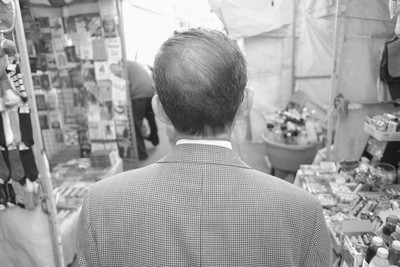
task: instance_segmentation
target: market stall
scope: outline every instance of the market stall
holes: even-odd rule
[[[253,141],[258,143],[260,135],[266,147],[266,160],[275,175],[275,169],[296,173],[294,183],[313,194],[319,199],[325,210],[327,223],[331,231],[332,243],[335,254],[335,266],[361,266],[373,236],[382,236],[382,228],[386,225],[389,215],[400,215],[398,207],[398,181],[400,158],[400,137],[399,88],[397,83],[399,63],[398,56],[399,47],[397,39],[400,27],[398,16],[400,9],[397,1],[305,1],[269,1],[269,5],[260,12],[261,1],[253,1],[250,6],[246,1],[209,1],[226,28],[236,37],[245,39],[245,51],[249,58],[250,81],[255,88],[258,103],[250,119]],[[304,92],[307,96],[307,103],[301,109],[288,106],[293,92]],[[293,72],[288,76],[284,74],[288,66],[292,65]],[[319,151],[312,151],[312,146],[320,141]],[[269,56],[278,50],[280,57]],[[269,100],[268,107],[263,107],[265,100]],[[315,127],[306,127],[308,120]],[[271,93],[280,99],[270,98]],[[270,48],[276,44],[281,48]],[[290,55],[296,59],[290,62]],[[292,84],[288,85],[290,75]],[[264,19],[266,13],[270,19]],[[387,243],[386,249],[392,244]]]
[[[357,266],[362,265],[373,236],[385,238],[382,231],[390,215],[400,216],[399,202],[400,121],[398,87],[388,88],[388,77],[383,70],[396,61],[399,49],[394,46],[395,26],[400,7],[389,9],[386,1],[365,0],[315,1],[311,0],[283,1],[261,1],[208,1],[221,20],[231,37],[241,39],[249,64],[249,85],[255,89],[255,105],[250,117],[251,134],[253,142],[261,142],[266,148],[266,159],[273,173],[277,170],[295,175],[294,183],[316,196],[324,207],[327,223],[330,229],[336,265]],[[24,196],[14,203],[26,209],[5,204],[0,214],[0,266],[64,266],[72,262],[75,254],[75,229],[82,201],[89,187],[97,181],[123,171],[125,163],[137,160],[131,111],[124,70],[126,55],[120,4],[118,0],[70,1],[16,1],[15,30],[5,32],[5,38],[16,43],[17,56],[8,58],[10,69],[7,74],[13,79],[19,99],[17,113],[11,103],[6,109],[11,119],[18,115],[24,126],[31,125],[31,131],[21,131],[24,145],[17,148],[24,172],[20,177],[28,182],[22,185],[15,173],[4,188],[13,187],[17,195]],[[1,155],[11,156],[15,147],[0,144]],[[38,166],[24,167],[23,159]],[[394,77],[398,79],[398,65],[394,64]],[[383,53],[388,45],[394,49]]]

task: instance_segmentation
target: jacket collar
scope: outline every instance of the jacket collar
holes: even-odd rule
[[[183,144],[175,145],[170,153],[156,163],[174,163],[172,162],[181,163],[204,163],[221,165],[234,166],[244,168],[253,169],[242,161],[237,153],[231,149],[224,147],[212,145],[202,144],[195,144],[192,143],[188,144]]]

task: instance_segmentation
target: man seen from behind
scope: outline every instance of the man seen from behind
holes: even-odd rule
[[[224,33],[214,30],[193,29],[173,35],[162,45],[154,63],[154,77],[157,94],[152,98],[153,111],[161,121],[173,126],[178,141],[170,153],[156,163],[143,168],[132,170],[98,182],[92,187],[84,202],[78,228],[78,266],[242,266],[294,266],[317,267],[332,266],[330,239],[320,203],[316,198],[304,190],[276,177],[257,171],[246,164],[232,148],[230,137],[236,121],[245,118],[251,109],[253,93],[247,86],[247,72],[245,59],[237,44]]]

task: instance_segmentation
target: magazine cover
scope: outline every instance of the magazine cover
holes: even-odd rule
[[[107,101],[112,101],[112,85],[110,80],[100,80],[99,82],[98,80],[99,94],[99,103],[104,103]]]
[[[116,38],[109,38],[105,39],[105,43],[107,51],[108,56],[108,60],[111,61],[116,62],[121,61],[123,57],[122,53],[122,49],[121,40],[119,37],[114,37]]]
[[[93,60],[94,55],[93,52],[93,47],[92,40],[90,39],[88,40],[82,40],[80,43],[80,52],[81,60]]]
[[[107,61],[96,61],[94,62],[95,76],[97,81],[104,80],[108,80],[110,76],[110,69]]]
[[[65,51],[58,51],[56,52],[55,53],[55,58],[56,64],[59,69],[64,69],[69,67],[68,60],[67,62],[67,57]]]
[[[47,66],[49,70],[53,70],[57,69],[57,64],[55,59],[55,55],[52,53],[48,53],[44,56],[46,56]]]
[[[97,38],[92,40],[93,49],[93,60],[98,61],[103,61],[107,60],[108,53],[106,47],[104,38]]]
[[[49,124],[47,114],[42,114],[44,115],[39,115],[39,119],[40,127],[42,130],[49,129]]]
[[[110,38],[118,36],[118,30],[119,26],[117,4],[116,6],[116,1],[100,0],[98,2],[98,3],[100,14],[102,24],[103,36],[106,38]]]
[[[52,17],[50,18],[49,19],[49,25],[52,38],[53,37],[58,37],[63,35],[64,34],[64,30],[63,21],[61,17]]]
[[[62,127],[61,114],[57,111],[52,111],[54,112],[50,112],[48,118],[49,116],[49,122],[50,128],[57,129],[63,128]]]
[[[64,143],[67,145],[77,145],[79,144],[78,139],[78,133],[76,129],[72,128],[70,128],[66,127],[64,130]]]
[[[51,89],[50,78],[49,79],[49,74],[45,73],[41,75],[40,74],[40,78],[41,88],[46,91],[47,91]]]
[[[104,139],[107,140],[115,140],[117,139],[116,135],[115,126],[115,122],[111,120],[107,121],[103,121],[101,122],[103,133],[104,131]]]
[[[89,122],[89,127],[88,132],[89,130],[89,136],[91,140],[101,140],[105,138],[104,133],[101,128],[100,121],[95,121],[97,122]]]
[[[36,89],[41,89],[41,80],[40,75],[32,73],[32,80],[34,88],[34,89],[38,90]]]

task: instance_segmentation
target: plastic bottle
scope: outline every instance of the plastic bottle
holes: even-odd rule
[[[396,225],[395,232],[393,232],[390,236],[390,246],[394,240],[396,240],[400,241],[400,225]]]
[[[394,240],[391,245],[389,251],[389,255],[388,259],[390,264],[395,265],[397,266],[400,259],[400,241],[396,240]]]
[[[312,143],[316,143],[318,142],[318,138],[314,123],[314,122],[309,119],[308,118],[305,122],[305,127],[309,141]]]
[[[372,239],[370,246],[368,247],[366,252],[365,261],[369,264],[373,257],[376,255],[378,248],[383,246],[383,240],[382,238],[378,236],[374,236]]]
[[[398,222],[398,218],[396,215],[392,214],[387,217],[387,221],[385,225],[382,229],[382,238],[387,245],[391,244],[390,243],[390,236],[394,231],[395,233],[397,222]]]
[[[302,130],[297,137],[297,144],[302,145],[307,145],[308,143],[308,139],[307,134],[305,130]]]
[[[284,140],[283,133],[280,127],[276,127],[278,128],[273,132],[274,140],[275,141],[278,143],[284,143]]]
[[[316,110],[312,110],[311,113],[311,118],[314,123],[317,134],[319,136],[321,135],[323,131],[321,123],[317,117]]]
[[[388,267],[390,264],[388,260],[388,257],[389,253],[387,249],[380,247],[382,248],[378,248],[376,255],[371,261],[369,265],[369,267]]]

